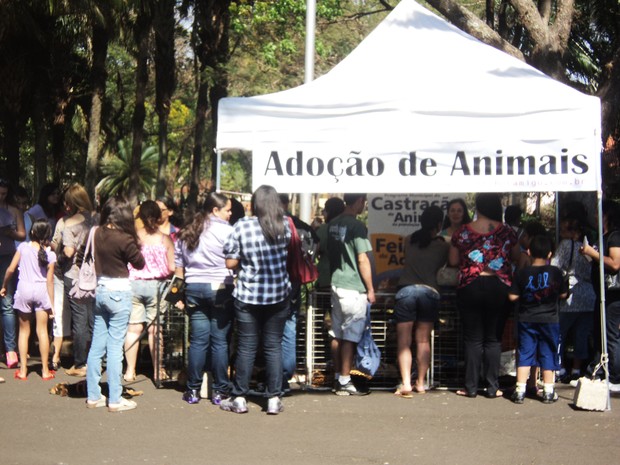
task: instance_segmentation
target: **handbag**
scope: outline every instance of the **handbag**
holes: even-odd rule
[[[358,342],[354,361],[355,369],[350,373],[360,375],[370,380],[376,373],[380,365],[381,359],[381,352],[374,340],[372,333],[370,313],[370,304],[367,305],[366,325],[360,341]]]
[[[97,279],[95,267],[94,248],[94,234],[97,228],[96,226],[90,230],[84,254],[83,262],[80,267],[77,280],[74,280],[72,288],[69,293],[70,296],[76,299],[94,298],[97,285]]]
[[[295,283],[308,284],[318,279],[318,270],[313,260],[313,257],[305,253],[302,249],[300,237],[291,217],[288,217],[289,226],[291,233],[291,238],[288,246],[287,263],[287,269],[290,281]]]
[[[458,268],[453,267],[449,267],[445,263],[437,272],[436,278],[438,286],[445,287],[456,287],[459,283],[459,272]]]

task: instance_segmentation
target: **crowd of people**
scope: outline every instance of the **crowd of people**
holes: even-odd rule
[[[334,393],[339,396],[365,395],[370,392],[353,377],[355,349],[366,327],[366,315],[374,301],[372,248],[365,224],[357,218],[367,206],[365,194],[347,194],[326,200],[323,221],[310,226],[288,212],[288,198],[270,186],[261,186],[253,193],[248,217],[237,201],[215,191],[206,195],[203,205],[183,226],[171,221],[175,206],[171,199],[146,200],[135,208],[123,199],[111,198],[96,212],[84,187],[74,183],[62,191],[54,184],[43,186],[37,204],[28,209],[27,193],[0,179],[0,305],[6,361],[16,380],[27,381],[31,321],[35,322],[41,361],[41,379],[50,381],[61,368],[63,339],[72,337],[71,365],[65,374],[87,379],[87,408],[107,407],[110,413],[134,409],[137,403],[122,397],[122,383],[135,380],[140,340],[146,333],[155,382],[170,377],[162,362],[163,341],[161,326],[168,303],[163,299],[172,276],[184,282],[184,299],[175,305],[186,312],[190,326],[186,387],[181,399],[191,405],[199,402],[207,370],[210,401],[225,411],[245,414],[257,356],[264,360],[265,372],[262,393],[267,400],[266,414],[279,415],[296,365],[296,320],[303,300],[302,285],[289,277],[291,237],[303,236],[317,247],[310,253],[319,270],[316,288],[331,293],[331,299],[319,303],[330,310]],[[514,315],[517,327],[517,380],[510,399],[521,404],[528,395],[549,404],[556,400],[555,381],[574,382],[598,360],[592,349],[601,349],[596,324],[600,317],[598,263],[603,260],[606,277],[620,271],[620,206],[607,200],[603,209],[604,238],[602,246],[588,244],[589,223],[584,206],[573,201],[562,212],[557,248],[540,222],[520,223],[521,210],[514,205],[504,211],[499,194],[477,194],[473,217],[463,199],[450,200],[445,211],[433,205],[421,212],[419,229],[404,238],[404,263],[395,296],[397,359],[401,381],[394,394],[407,399],[430,389],[426,375],[431,363],[431,333],[438,320],[442,289],[436,276],[442,268],[453,267],[457,273],[456,301],[463,332],[465,372],[464,386],[455,393],[472,399],[481,393],[490,399],[504,396],[499,384],[501,344],[508,316]],[[609,286],[606,293],[607,334],[611,389],[620,391],[620,287]],[[98,281],[94,293],[82,292],[80,270],[87,260],[93,261]],[[100,383],[104,358],[109,396],[103,396]],[[572,341],[570,363],[566,361],[567,341]]]

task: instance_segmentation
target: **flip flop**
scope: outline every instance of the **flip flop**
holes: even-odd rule
[[[406,399],[413,398],[413,396],[412,391],[404,391],[400,389],[399,389],[394,392],[394,395],[403,398],[408,398]]]
[[[22,377],[19,370],[16,370],[14,373],[14,378],[23,381],[27,381],[27,375]]]
[[[419,389],[418,387],[414,386],[413,387],[412,392],[416,394],[420,394],[421,395],[426,394],[426,390],[424,389]]]
[[[50,371],[49,375],[45,376],[42,375],[41,377],[43,381],[46,381],[51,380],[55,378],[55,371],[51,370]]]

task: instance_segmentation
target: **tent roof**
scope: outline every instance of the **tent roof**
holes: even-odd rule
[[[455,144],[483,144],[491,154],[513,141],[539,146],[555,141],[566,146],[571,141],[589,141],[590,149],[600,153],[600,101],[548,77],[534,68],[466,34],[412,0],[402,0],[377,28],[348,56],[328,73],[310,83],[285,91],[261,96],[223,99],[219,102],[217,149],[246,149],[256,151],[257,147],[287,147],[292,149],[366,151],[384,152],[417,150],[421,148],[454,150]]]

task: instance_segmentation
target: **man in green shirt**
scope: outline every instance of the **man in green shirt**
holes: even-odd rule
[[[332,327],[338,346],[334,361],[337,376],[335,391],[336,395],[365,395],[367,391],[358,391],[351,380],[350,373],[357,344],[361,339],[365,326],[367,304],[375,301],[370,261],[368,255],[372,250],[365,225],[356,218],[366,207],[366,194],[345,194],[344,199],[346,205],[344,212],[329,223],[327,248],[331,273],[332,297]]]

